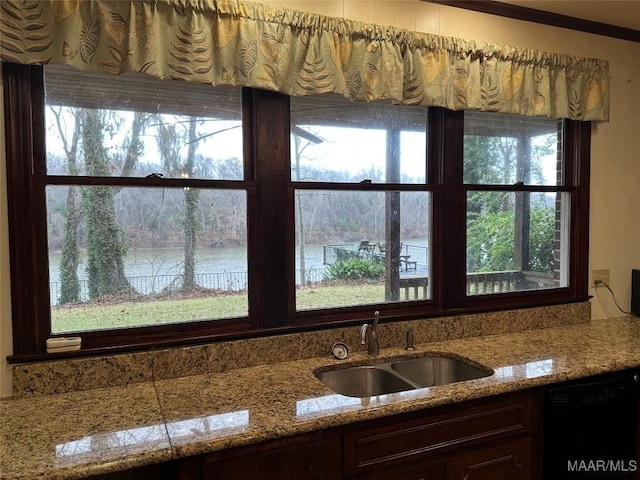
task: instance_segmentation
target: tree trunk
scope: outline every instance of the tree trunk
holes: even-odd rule
[[[79,193],[78,188],[74,186],[69,186],[67,192],[65,224],[59,275],[60,279],[60,295],[58,300],[59,304],[76,303],[81,302],[81,292],[78,274],[78,269],[80,262],[80,252],[78,244],[78,228],[82,216],[78,199]],[[76,112],[74,120],[74,129],[70,143],[65,135],[65,130],[62,125],[61,111],[51,110],[56,119],[57,126],[62,140],[67,160],[67,174],[72,175],[78,175],[77,160],[77,151],[82,127],[80,114]]]
[[[184,230],[184,276],[182,288],[185,291],[193,291],[197,285],[195,274],[195,262],[197,223],[197,210],[199,199],[199,191],[191,188],[184,188],[185,209],[183,226]],[[183,175],[189,177],[193,177],[195,159],[196,139],[196,131],[197,123],[195,119],[191,119],[189,123],[189,143],[187,157],[184,168]]]
[[[141,112],[134,112],[134,116],[131,128],[129,143],[127,147],[125,157],[120,176],[125,177],[129,176],[134,172],[139,158],[143,152],[144,146],[141,137],[146,127],[149,118],[148,114]]]
[[[130,286],[124,272],[124,247],[121,230],[117,220],[114,201],[115,192],[113,188],[101,186],[83,188],[83,205],[86,217],[87,253],[87,271],[89,279],[89,295],[92,301],[107,296],[119,296],[130,293]],[[82,138],[87,174],[93,176],[109,176],[110,166],[103,144],[104,125],[97,111],[86,109],[84,113]]]
[[[80,302],[81,298],[80,284],[77,273],[80,261],[80,253],[78,245],[78,226],[81,214],[78,203],[78,191],[76,186],[69,186],[67,193],[65,226],[60,267],[60,296],[58,300],[60,304],[75,303]]]
[[[298,220],[298,226],[297,237],[299,253],[299,260],[300,282],[301,285],[306,285],[307,283],[305,253],[305,234],[304,215],[301,195],[299,194],[295,196],[296,209],[296,213]]]
[[[295,196],[295,200],[297,223],[298,264],[300,275],[300,285],[307,285],[306,272],[305,249],[305,232],[304,217],[301,193],[300,193]],[[294,170],[296,175],[296,180],[300,181],[300,159],[302,152],[300,136],[294,136],[295,148],[295,166]]]

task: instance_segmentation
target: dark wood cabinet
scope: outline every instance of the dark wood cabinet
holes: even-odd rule
[[[472,452],[447,461],[446,468],[446,480],[533,480],[534,467],[532,442],[530,438],[522,438],[510,442]]]
[[[347,477],[359,480],[441,480],[445,478],[446,466],[446,462],[437,462],[413,464],[399,466],[390,471],[381,473],[369,473],[353,477]]]
[[[316,440],[275,447],[274,445],[269,445],[267,450],[256,452],[245,452],[239,451],[240,454],[218,459],[208,455],[203,465],[203,479],[210,480],[285,479],[322,480],[326,478],[328,466],[324,457],[325,447],[323,440]]]
[[[328,445],[325,432],[321,431],[257,444],[244,447],[238,447],[176,461],[174,478],[178,480],[249,480],[253,479],[268,480],[282,480],[286,479],[305,480],[328,480],[341,478],[339,456],[339,445]]]
[[[533,434],[539,409],[539,397],[533,390],[455,404],[403,415],[398,415],[344,427],[343,441],[344,445],[344,475],[370,472],[376,470],[455,455],[468,448],[476,447],[501,439]]]
[[[372,420],[312,433],[244,447],[239,447],[177,461],[175,478],[182,480],[202,479],[231,480],[273,479],[320,480],[346,479],[351,480],[537,480],[538,468],[540,395],[536,389],[518,392]]]

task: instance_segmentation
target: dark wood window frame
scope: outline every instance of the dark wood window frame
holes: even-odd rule
[[[319,185],[301,185],[290,182],[290,126],[289,97],[273,92],[245,89],[243,95],[245,178],[242,188],[247,191],[249,236],[249,318],[211,321],[82,333],[84,349],[63,356],[86,355],[281,333],[354,324],[371,317],[373,306],[367,306],[295,312],[294,253],[294,193],[296,188],[315,188]],[[466,295],[465,233],[466,229],[466,187],[462,181],[462,147],[464,131],[464,113],[430,107],[427,114],[427,185],[402,188],[432,192],[433,216],[431,275],[432,295],[430,300],[382,304],[383,321],[501,310],[588,300],[588,255],[590,122],[565,121],[563,139],[565,190],[571,194],[569,286],[550,290],[519,292],[471,297]],[[43,230],[46,223],[44,188],[34,180],[44,167],[44,100],[43,67],[3,63],[9,215],[9,228],[14,353],[8,361],[23,361],[53,358],[45,353],[45,341],[50,335],[49,279],[46,270],[47,240]],[[376,191],[393,190],[397,185],[363,185],[344,188]],[[151,186],[171,179],[137,179],[134,185]],[[192,179],[192,186],[211,186],[216,183]],[[529,186],[513,186],[509,191],[533,191]]]

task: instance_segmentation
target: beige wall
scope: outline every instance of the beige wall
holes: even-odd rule
[[[9,267],[8,229],[7,222],[7,208],[5,154],[3,103],[3,96],[0,94],[0,397],[9,396],[11,391],[11,379],[10,370],[6,362],[6,356],[12,353],[11,322]],[[2,77],[2,65],[0,62],[0,92],[3,88]]]
[[[591,222],[589,268],[609,268],[611,285],[621,306],[628,310],[630,299],[630,269],[640,267],[640,196],[637,192],[640,187],[640,84],[640,44],[520,21],[507,19],[414,0],[321,0],[305,1],[283,0],[266,0],[265,3],[317,13],[426,32],[570,54],[609,59],[611,71],[611,122],[597,126],[592,138]],[[4,358],[11,353],[9,287],[4,149],[0,150],[0,396],[10,395],[10,377]],[[593,318],[606,318],[620,315],[608,291],[591,289]],[[4,129],[0,113],[0,145],[4,145],[3,137]]]

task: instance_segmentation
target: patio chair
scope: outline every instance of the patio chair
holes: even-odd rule
[[[376,245],[371,245],[369,241],[361,241],[358,247],[358,253],[361,254],[367,254],[371,252],[375,246]]]

